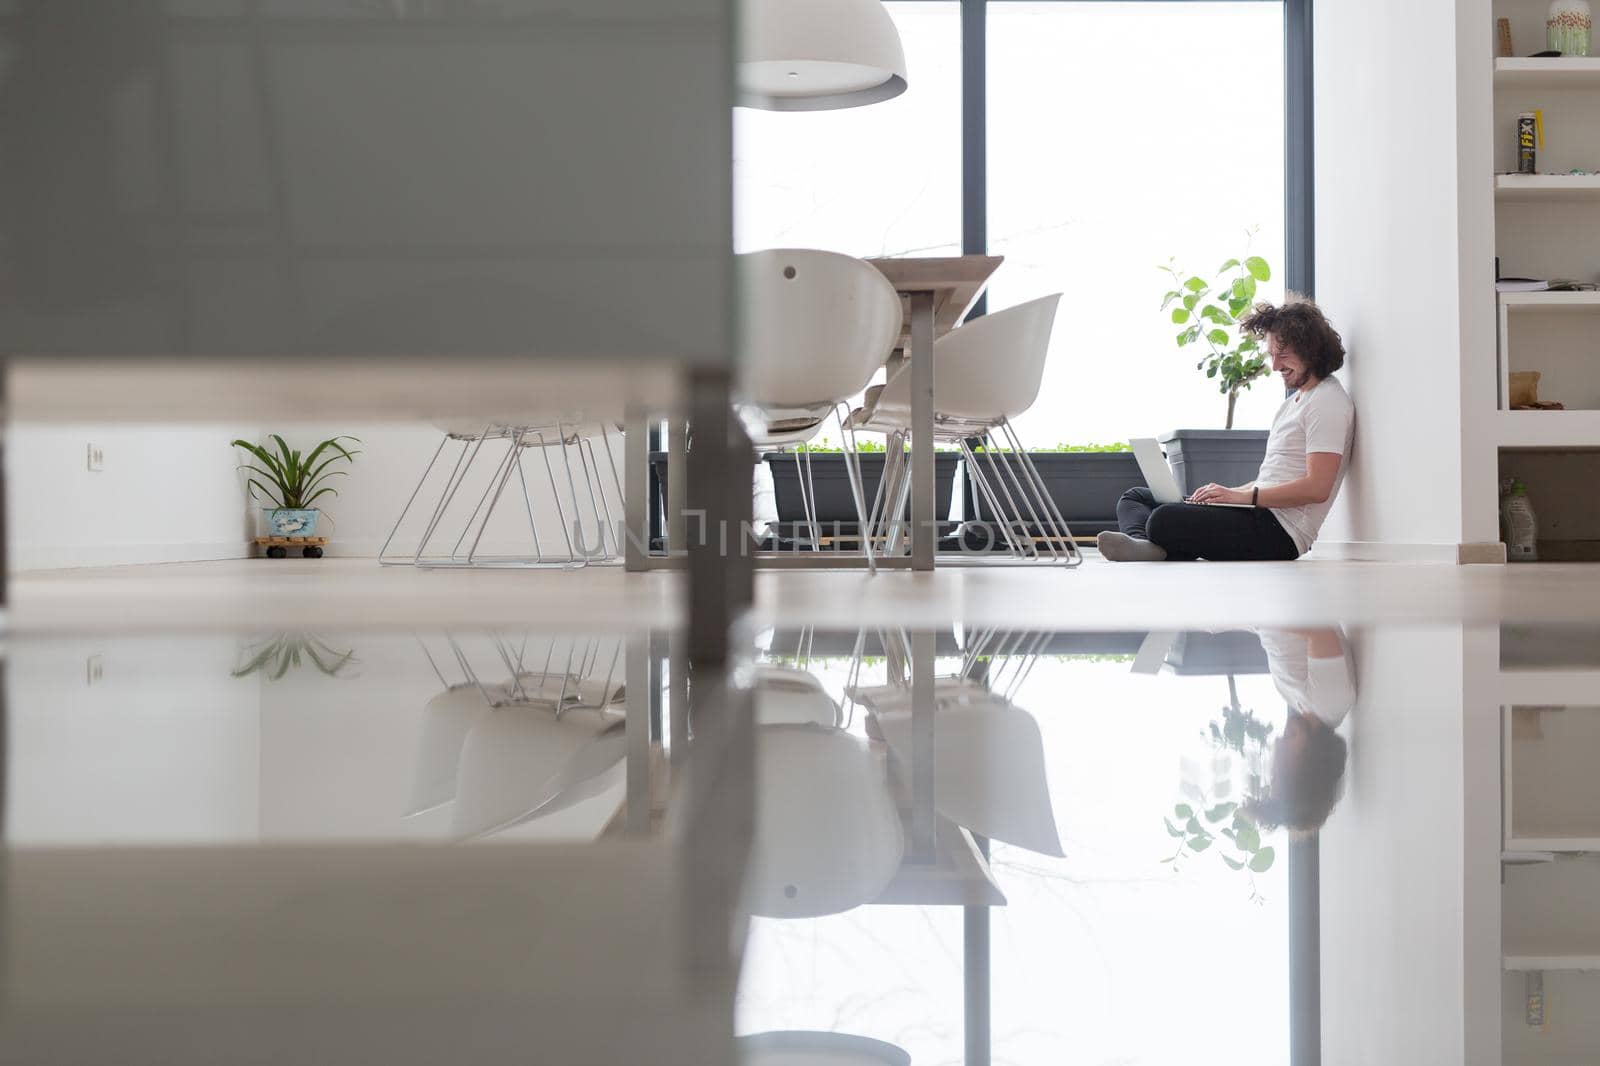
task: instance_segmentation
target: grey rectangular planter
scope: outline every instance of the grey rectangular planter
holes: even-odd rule
[[[1030,452],[1029,456],[1045,483],[1052,499],[1076,537],[1092,536],[1100,531],[1117,529],[1116,503],[1126,489],[1145,486],[1145,481],[1133,455],[1127,452],[1118,453]],[[972,521],[987,523],[992,521],[992,511],[969,477],[964,490],[965,515]],[[985,462],[984,471],[992,482],[993,474]]]
[[[843,455],[838,453],[813,454],[810,458],[817,521],[829,532],[836,528],[848,535],[855,535],[857,516]],[[786,538],[802,527],[806,519],[801,487],[801,480],[794,453],[772,452],[762,456],[772,475],[778,520]],[[935,452],[935,515],[942,517],[949,514],[959,453]],[[882,478],[886,455],[881,452],[858,453],[865,493],[865,504],[870,510]]]
[[[1252,481],[1257,477],[1265,453],[1269,432],[1264,430],[1206,430],[1184,429],[1170,432],[1160,438],[1181,489],[1186,495],[1203,484],[1212,483],[1233,487]]]

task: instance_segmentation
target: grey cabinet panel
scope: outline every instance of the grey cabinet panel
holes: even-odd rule
[[[713,366],[731,359],[731,24],[729,0],[394,0],[303,3],[281,0],[210,6],[142,0],[22,1],[0,21],[0,351],[24,355],[110,356],[417,355],[654,359]]]

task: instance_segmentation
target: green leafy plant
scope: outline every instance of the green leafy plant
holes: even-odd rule
[[[1198,809],[1187,803],[1174,804],[1172,816],[1162,818],[1167,834],[1178,841],[1176,853],[1161,862],[1172,865],[1175,873],[1187,857],[1210,850],[1219,840],[1227,841],[1216,851],[1231,870],[1243,871],[1250,880],[1251,901],[1260,903],[1262,899],[1255,886],[1254,875],[1268,871],[1276,860],[1273,846],[1263,844],[1258,826],[1236,803],[1226,802],[1207,807],[1202,802]]]
[[[343,435],[320,442],[307,454],[291,449],[280,435],[273,434],[270,438],[277,451],[242,439],[233,441],[232,445],[249,453],[253,460],[238,467],[251,473],[247,478],[251,499],[266,499],[279,509],[303,509],[313,507],[316,500],[329,493],[337,498],[337,490],[325,483],[334,476],[344,476],[348,471],[330,468],[336,463],[352,461],[359,451],[350,451],[340,442],[346,440],[361,443],[357,438]]]
[[[1031,454],[1110,454],[1131,452],[1131,446],[1125,442],[1110,442],[1112,443],[1065,444],[1059,443],[1050,447],[1034,447],[1026,449]],[[1007,447],[992,449],[996,454],[1009,454],[1014,450]],[[987,446],[981,445],[974,448],[978,453],[990,450]]]
[[[1196,364],[1227,398],[1226,428],[1232,429],[1238,393],[1269,372],[1266,356],[1257,340],[1240,329],[1239,319],[1254,304],[1258,285],[1271,279],[1270,265],[1261,256],[1228,259],[1218,268],[1216,280],[1183,272],[1171,261],[1161,269],[1170,275],[1177,287],[1165,293],[1160,309],[1169,313],[1172,324],[1181,327],[1175,339],[1180,349],[1203,343],[1209,351]]]
[[[232,677],[239,678],[261,673],[270,680],[280,680],[292,669],[298,669],[307,658],[324,676],[338,677],[344,669],[356,661],[352,651],[339,652],[315,636],[285,633],[246,647],[240,654],[241,663],[232,672]]]

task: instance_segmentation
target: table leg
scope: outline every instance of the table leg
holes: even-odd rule
[[[626,710],[625,734],[626,742],[626,797],[625,832],[631,836],[647,835],[650,829],[651,783],[650,778],[651,714],[655,693],[650,682],[650,639],[646,633],[629,637],[625,646]]]
[[[913,436],[911,472],[912,568],[916,570],[933,570],[937,538],[934,509],[936,483],[933,452],[934,400],[933,337],[934,321],[934,298],[932,293],[913,293],[910,298],[911,312],[911,387]]]
[[[681,559],[686,555],[686,485],[687,425],[681,417],[674,417],[668,422],[667,441],[667,513],[665,525],[667,543],[670,557]]]
[[[932,863],[937,860],[936,757],[936,735],[935,668],[936,634],[930,630],[912,633],[910,663],[912,681],[912,804],[910,857],[913,862]]]
[[[647,568],[646,560],[650,534],[648,516],[649,500],[649,434],[647,416],[639,409],[631,409],[626,413],[623,472],[624,518],[626,530],[623,538],[625,571],[641,571]]]

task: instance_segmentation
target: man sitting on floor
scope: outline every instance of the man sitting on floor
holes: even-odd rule
[[[1342,483],[1353,438],[1354,405],[1334,372],[1343,365],[1344,352],[1340,337],[1313,302],[1291,295],[1281,307],[1260,303],[1240,324],[1255,337],[1265,339],[1272,366],[1290,392],[1274,419],[1262,465],[1255,481],[1235,489],[1208,483],[1195,490],[1186,502],[1158,506],[1149,488],[1129,489],[1116,507],[1120,532],[1102,532],[1097,541],[1101,554],[1110,561],[1213,560],[1294,560],[1310,549]],[[1248,508],[1206,506],[1210,504],[1246,504]]]

